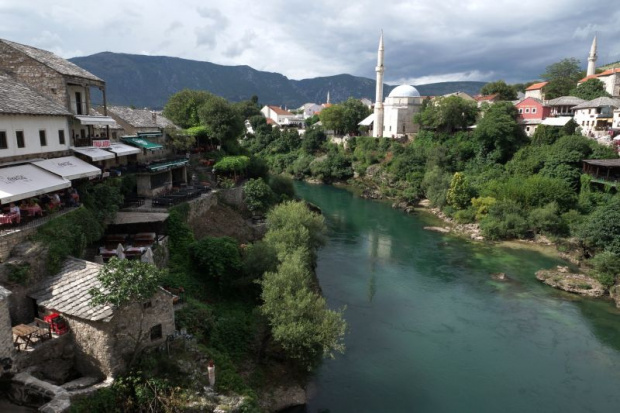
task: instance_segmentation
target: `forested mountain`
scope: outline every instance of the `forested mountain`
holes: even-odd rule
[[[226,66],[205,62],[162,56],[149,56],[104,52],[89,56],[73,58],[69,60],[106,81],[108,104],[131,105],[138,107],[162,108],[171,95],[185,88],[206,90],[232,101],[246,100],[256,94],[262,104],[284,105],[290,108],[296,108],[307,102],[324,103],[329,91],[332,104],[343,101],[349,97],[374,99],[375,91],[375,80],[343,74],[333,76],[299,80],[292,80],[280,74],[255,70],[248,66]],[[438,95],[459,91],[475,95],[485,82],[443,82],[416,86],[422,95]],[[395,86],[385,85],[384,90],[388,93]]]

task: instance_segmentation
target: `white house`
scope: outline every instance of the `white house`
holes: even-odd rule
[[[603,71],[602,73],[590,75],[585,77],[578,82],[579,85],[593,78],[600,80],[604,84],[606,92],[615,97],[620,97],[620,68],[613,68]]]
[[[68,154],[70,141],[69,126],[70,112],[59,104],[43,96],[24,84],[5,74],[0,74],[0,163],[5,163],[37,158]]]
[[[620,108],[620,99],[616,99],[607,97],[600,97],[593,100],[582,103],[573,107],[574,113],[574,119],[581,128],[583,135],[595,138],[605,138],[609,137],[609,130],[612,126],[614,111]]]
[[[550,116],[557,117],[574,116],[574,107],[583,103],[586,101],[577,97],[571,96],[564,96],[554,99],[550,100],[546,102],[546,106],[550,107],[551,111]]]
[[[323,108],[322,106],[315,103],[306,103],[298,109],[303,112],[303,118],[306,119],[311,117],[319,113]]]
[[[261,109],[261,113],[268,119],[270,119],[278,125],[281,126],[299,126],[303,125],[303,119],[294,114],[287,110],[281,108],[277,106],[272,106],[266,105]]]
[[[525,91],[525,98],[531,97],[543,101],[545,100],[544,87],[549,83],[547,82],[540,82],[530,85]]]

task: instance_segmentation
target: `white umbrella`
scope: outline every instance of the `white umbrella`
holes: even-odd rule
[[[116,250],[117,252],[117,256],[119,260],[121,260],[125,259],[124,249],[121,243],[119,243]]]
[[[149,247],[147,247],[145,252],[144,253],[141,257],[141,261],[145,263],[153,264],[154,265],[155,264],[152,249]]]

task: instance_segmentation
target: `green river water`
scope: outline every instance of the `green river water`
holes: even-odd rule
[[[331,308],[347,307],[345,315],[348,325],[345,354],[323,363],[310,386],[309,412],[620,412],[620,313],[610,301],[585,299],[544,286],[533,276],[537,270],[565,263],[554,257],[532,250],[474,243],[452,236],[423,230],[424,225],[437,224],[433,217],[405,214],[384,203],[363,200],[342,189],[301,183],[296,186],[299,195],[322,208],[328,227],[328,244],[320,251],[317,271],[323,292]],[[493,281],[491,273],[506,272],[511,281]]]

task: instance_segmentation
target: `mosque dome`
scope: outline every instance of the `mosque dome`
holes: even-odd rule
[[[393,89],[390,93],[388,97],[419,97],[421,96],[417,89],[415,87],[408,85],[400,85]]]

